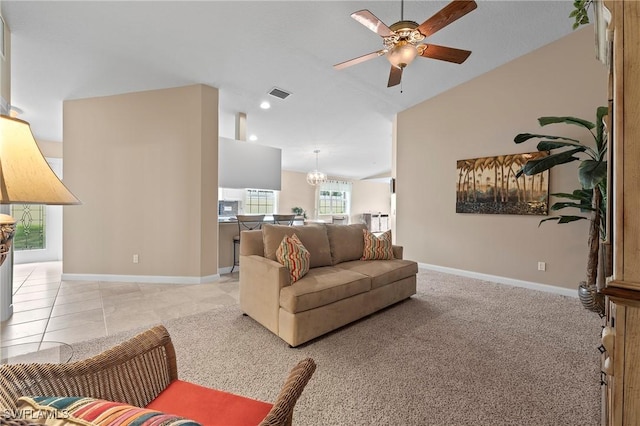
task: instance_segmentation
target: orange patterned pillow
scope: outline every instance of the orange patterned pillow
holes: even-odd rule
[[[364,239],[364,250],[361,260],[387,260],[394,259],[392,245],[392,239],[391,230],[386,231],[378,237],[373,234],[367,229],[363,229]]]
[[[304,246],[299,239],[294,233],[291,237],[285,235],[276,252],[276,259],[289,270],[292,284],[304,276],[309,271],[310,261],[310,253]]]

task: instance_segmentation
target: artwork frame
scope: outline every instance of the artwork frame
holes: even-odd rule
[[[523,175],[518,178],[514,177],[527,161],[549,155],[549,152],[527,152],[529,153],[512,154],[457,160],[456,165],[456,213],[489,214],[539,215],[546,216],[549,212],[549,170],[530,176]]]

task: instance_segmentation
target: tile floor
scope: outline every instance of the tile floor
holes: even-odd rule
[[[174,318],[208,310],[218,306],[238,303],[238,273],[224,275],[215,283],[189,285],[181,284],[161,284],[73,281],[61,281],[62,262],[37,263],[14,265],[13,292],[14,314],[0,325],[0,340],[2,346],[31,342],[56,341],[71,343],[113,334],[129,329],[157,323],[162,320]]]

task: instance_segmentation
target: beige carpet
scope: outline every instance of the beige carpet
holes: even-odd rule
[[[176,345],[179,373],[182,379],[268,401],[273,400],[289,370],[297,361],[308,356],[316,360],[318,367],[296,407],[293,424],[303,425],[599,425],[600,405],[598,337],[602,321],[596,315],[581,308],[577,299],[422,270],[418,276],[418,294],[410,299],[293,350],[249,317],[242,316],[238,307],[220,307],[209,312],[165,322]],[[120,341],[132,332],[75,344],[75,359],[89,356]]]

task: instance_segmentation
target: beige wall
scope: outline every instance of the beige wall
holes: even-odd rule
[[[353,182],[353,190],[351,202],[351,223],[358,223],[362,222],[361,213],[378,213],[389,214],[391,207],[391,196],[389,183],[362,180]]]
[[[302,173],[282,170],[281,191],[279,196],[278,209],[278,213],[285,214],[290,214],[293,207],[301,207],[306,211],[308,216],[312,218],[315,202],[315,188],[306,182],[306,173]]]
[[[560,133],[585,140],[589,135],[577,127],[561,126],[540,129],[536,118],[547,115],[569,115],[595,120],[595,108],[607,102],[607,71],[594,57],[593,27],[589,26],[553,43],[403,112],[397,116],[397,242],[405,246],[405,256],[423,263],[574,289],[584,277],[587,251],[587,222],[560,225],[548,223],[538,227],[541,216],[455,214],[456,160],[522,152],[535,151],[535,141],[520,146],[513,143],[514,136],[521,132],[537,132]],[[574,190],[578,185],[575,169],[564,167],[552,171],[550,192]],[[547,272],[538,272],[537,261],[547,262]]]
[[[201,278],[217,275],[218,241],[217,210],[218,90],[201,84],[184,87],[134,93],[105,97],[65,101],[63,118],[64,142],[63,146],[65,184],[83,201],[81,206],[64,207],[64,274],[90,274]],[[139,264],[132,263],[133,254],[139,254]]]
[[[38,146],[44,157],[49,158],[62,158],[63,152],[63,144],[60,142],[56,142],[44,140],[36,140]]]

